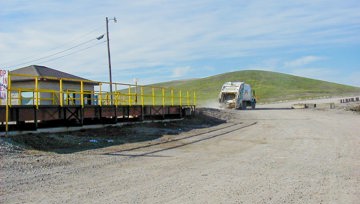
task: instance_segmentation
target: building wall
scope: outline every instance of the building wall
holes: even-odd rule
[[[34,98],[34,95],[32,90],[35,88],[35,80],[33,81],[24,81],[12,82],[11,84],[11,88],[12,90],[16,88],[22,89],[23,90],[27,89],[30,91],[26,93],[21,94],[24,96],[20,102],[20,97],[18,92],[16,91],[12,91],[11,94],[11,99],[12,97],[11,104],[14,105],[30,105],[34,104],[34,102],[32,98]]]
[[[39,105],[60,105],[60,92],[59,94],[60,86],[60,81],[54,81],[48,80],[50,81],[38,81],[38,87],[41,91],[39,94]],[[81,104],[80,99],[80,93],[81,87],[80,82],[75,82],[63,81],[63,94],[64,104],[79,105]],[[31,98],[36,98],[36,94],[32,94],[35,88],[35,81],[26,81],[24,82],[12,82],[12,88],[20,88],[23,90],[27,88],[33,90],[26,93],[21,93],[23,99],[21,102],[22,105],[30,105],[35,103]],[[84,104],[93,104],[93,101],[91,101],[95,96],[89,92],[94,92],[94,85],[88,84],[84,84],[84,92],[88,90],[89,94],[85,95],[84,96]],[[49,90],[49,92],[44,92],[45,90]],[[79,93],[73,93],[77,91]],[[12,92],[16,95],[17,93]],[[56,91],[55,93],[51,91]]]

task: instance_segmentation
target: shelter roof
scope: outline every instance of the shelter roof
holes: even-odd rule
[[[12,76],[11,79],[12,81],[16,81],[33,80],[34,78],[30,76],[45,77],[50,77],[60,79],[60,78],[69,79],[81,80],[90,81],[90,80],[77,76],[67,73],[54,69],[44,66],[35,65],[31,65],[26,67],[20,68],[9,72],[13,74],[26,75],[30,75],[28,76]]]

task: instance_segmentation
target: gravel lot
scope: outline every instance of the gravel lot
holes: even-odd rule
[[[0,203],[359,203],[360,197],[360,114],[344,110],[341,108],[329,110],[303,109],[297,110],[289,109],[289,103],[261,105],[257,110],[248,111],[203,109],[203,113],[214,118],[218,118],[227,122],[211,123],[205,126],[193,125],[189,122],[183,123],[189,128],[172,125],[172,129],[185,129],[177,132],[161,132],[162,136],[149,140],[74,151],[70,153],[55,151],[42,151],[25,149],[11,144],[8,140],[1,139],[0,148],[1,157],[0,176],[1,181]],[[145,130],[133,134],[146,134]]]

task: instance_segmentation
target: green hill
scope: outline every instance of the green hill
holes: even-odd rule
[[[231,81],[242,81],[251,85],[255,91],[259,102],[267,102],[285,100],[315,98],[327,96],[343,96],[351,94],[360,94],[360,87],[356,87],[338,84],[324,81],[301,77],[280,73],[265,71],[247,70],[245,71],[239,71],[222,74],[204,78],[179,81],[174,81],[156,84],[156,86],[171,87],[184,90],[193,90],[196,92],[198,104],[202,104],[208,101],[217,101],[218,94],[224,82]]]

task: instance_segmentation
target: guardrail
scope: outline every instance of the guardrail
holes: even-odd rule
[[[8,105],[34,105],[37,107],[40,105],[57,105],[61,106],[68,105],[80,105],[83,107],[87,105],[130,105],[150,105],[154,106],[163,105],[161,106],[170,105],[196,105],[196,92],[189,90],[180,90],[172,88],[120,83],[112,83],[112,94],[108,91],[110,87],[108,82],[102,82],[86,80],[71,79],[67,78],[45,77],[34,76],[26,74],[17,74],[9,73],[8,81]],[[0,105],[6,105],[6,101],[0,99]]]
[[[360,102],[360,97],[352,97],[350,98],[340,99],[340,103],[344,103],[355,102]]]

